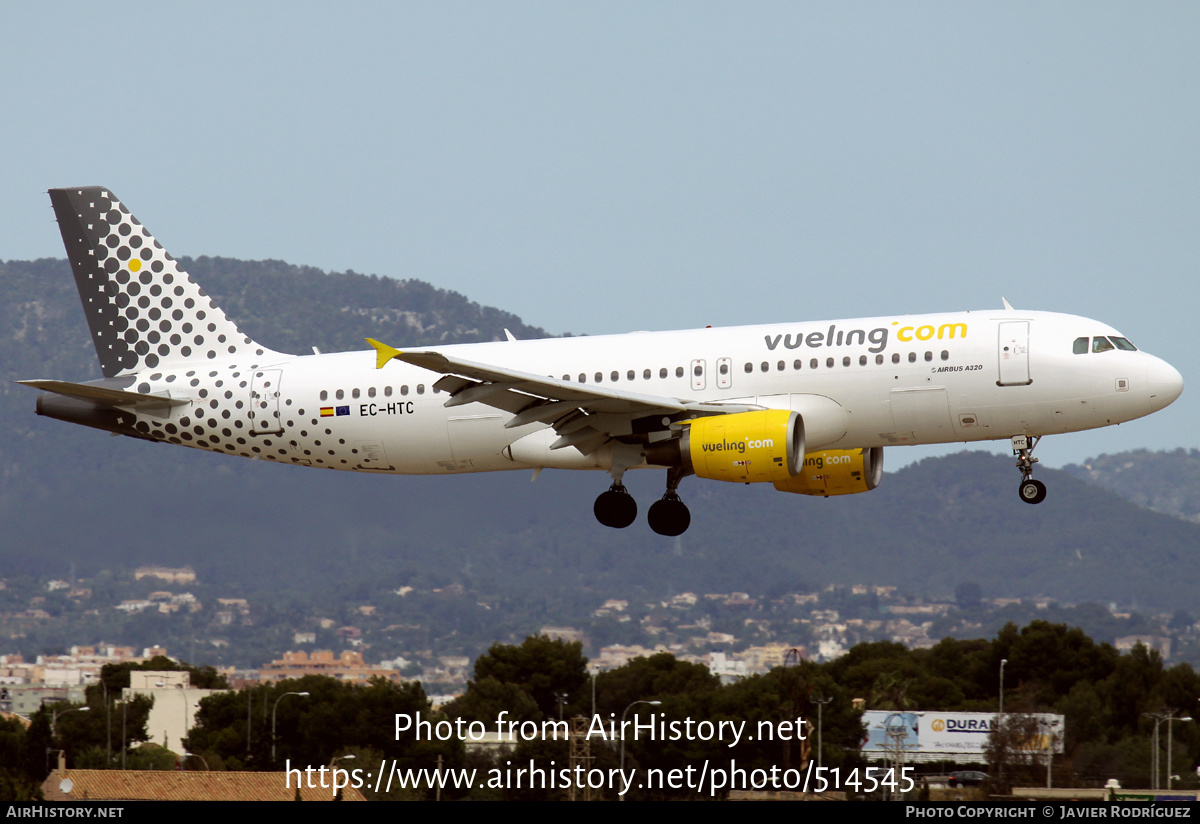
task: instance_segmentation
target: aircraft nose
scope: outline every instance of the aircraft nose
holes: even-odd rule
[[[1179,397],[1183,390],[1183,380],[1181,374],[1171,365],[1160,359],[1154,358],[1148,369],[1147,376],[1148,380],[1150,401],[1152,408],[1156,411],[1164,408],[1172,403]]]

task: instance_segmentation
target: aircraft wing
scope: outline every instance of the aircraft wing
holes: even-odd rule
[[[575,447],[584,454],[589,454],[612,438],[667,428],[669,422],[701,416],[741,412],[762,408],[756,405],[707,403],[687,399],[648,395],[615,388],[573,382],[449,356],[435,350],[401,351],[371,339],[366,340],[377,350],[377,368],[382,368],[392,358],[445,375],[434,384],[434,388],[450,394],[445,407],[481,403],[511,413],[506,429],[534,423],[550,424],[560,436],[550,448]],[[661,419],[650,425],[638,426],[637,420],[656,416]],[[670,419],[666,425],[661,420],[662,416]]]

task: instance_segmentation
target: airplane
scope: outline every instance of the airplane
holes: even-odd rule
[[[521,469],[582,469],[608,472],[612,484],[594,501],[594,516],[604,526],[623,529],[636,519],[638,506],[622,482],[627,470],[646,468],[666,470],[666,493],[648,509],[649,527],[663,536],[683,534],[692,517],[676,490],[687,475],[733,483],[771,483],[779,491],[826,497],[870,491],[881,483],[884,446],[1009,439],[1021,474],[1019,498],[1032,505],[1045,500],[1046,484],[1033,478],[1034,448],[1043,436],[1108,426],[1146,416],[1171,404],[1184,389],[1180,372],[1103,323],[1072,315],[1014,309],[1007,300],[996,310],[533,340],[504,341],[401,349],[369,338],[370,350],[304,355],[277,353],[245,335],[108,188],[51,189],[49,193],[104,377],[83,383],[48,380],[19,381],[38,390],[37,414],[127,436],[279,463],[372,473],[443,474]]]

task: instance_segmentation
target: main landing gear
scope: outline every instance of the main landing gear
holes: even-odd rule
[[[619,480],[613,483],[609,489],[598,497],[594,504],[594,513],[598,521],[603,525],[614,528],[624,528],[633,523],[637,515],[637,507],[636,502]]]
[[[1047,489],[1045,484],[1032,478],[1033,464],[1037,463],[1038,459],[1031,456],[1036,445],[1040,440],[1040,436],[1031,436],[1019,435],[1012,438],[1013,453],[1017,458],[1016,466],[1022,472],[1022,478],[1018,490],[1020,499],[1029,504],[1038,504],[1045,500],[1047,493]]]
[[[651,506],[647,515],[647,521],[654,532],[666,536],[678,536],[687,530],[690,524],[690,512],[675,491],[684,474],[680,469],[668,470],[667,489],[662,498]],[[619,479],[614,481],[611,487],[597,498],[593,507],[596,518],[603,525],[614,528],[624,528],[632,524],[637,515],[637,504]]]
[[[687,530],[690,524],[690,513],[687,507],[680,499],[676,491],[678,485],[683,476],[682,470],[672,469],[668,471],[666,492],[662,498],[651,506],[647,517],[649,525],[654,532],[666,536],[678,536]]]

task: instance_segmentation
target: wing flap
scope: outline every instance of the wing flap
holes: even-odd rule
[[[451,407],[478,402],[510,413],[514,416],[504,424],[509,429],[536,423],[552,425],[559,436],[550,449],[574,447],[586,456],[613,438],[633,436],[633,422],[638,419],[654,421],[650,429],[659,428],[655,415],[669,418],[660,426],[666,428],[671,421],[708,415],[730,414],[763,408],[751,403],[708,403],[687,399],[649,395],[618,388],[572,382],[499,366],[466,360],[433,350],[403,351],[368,338],[377,353],[377,368],[383,368],[392,358],[443,375],[434,384],[435,388],[450,395],[444,406]]]

